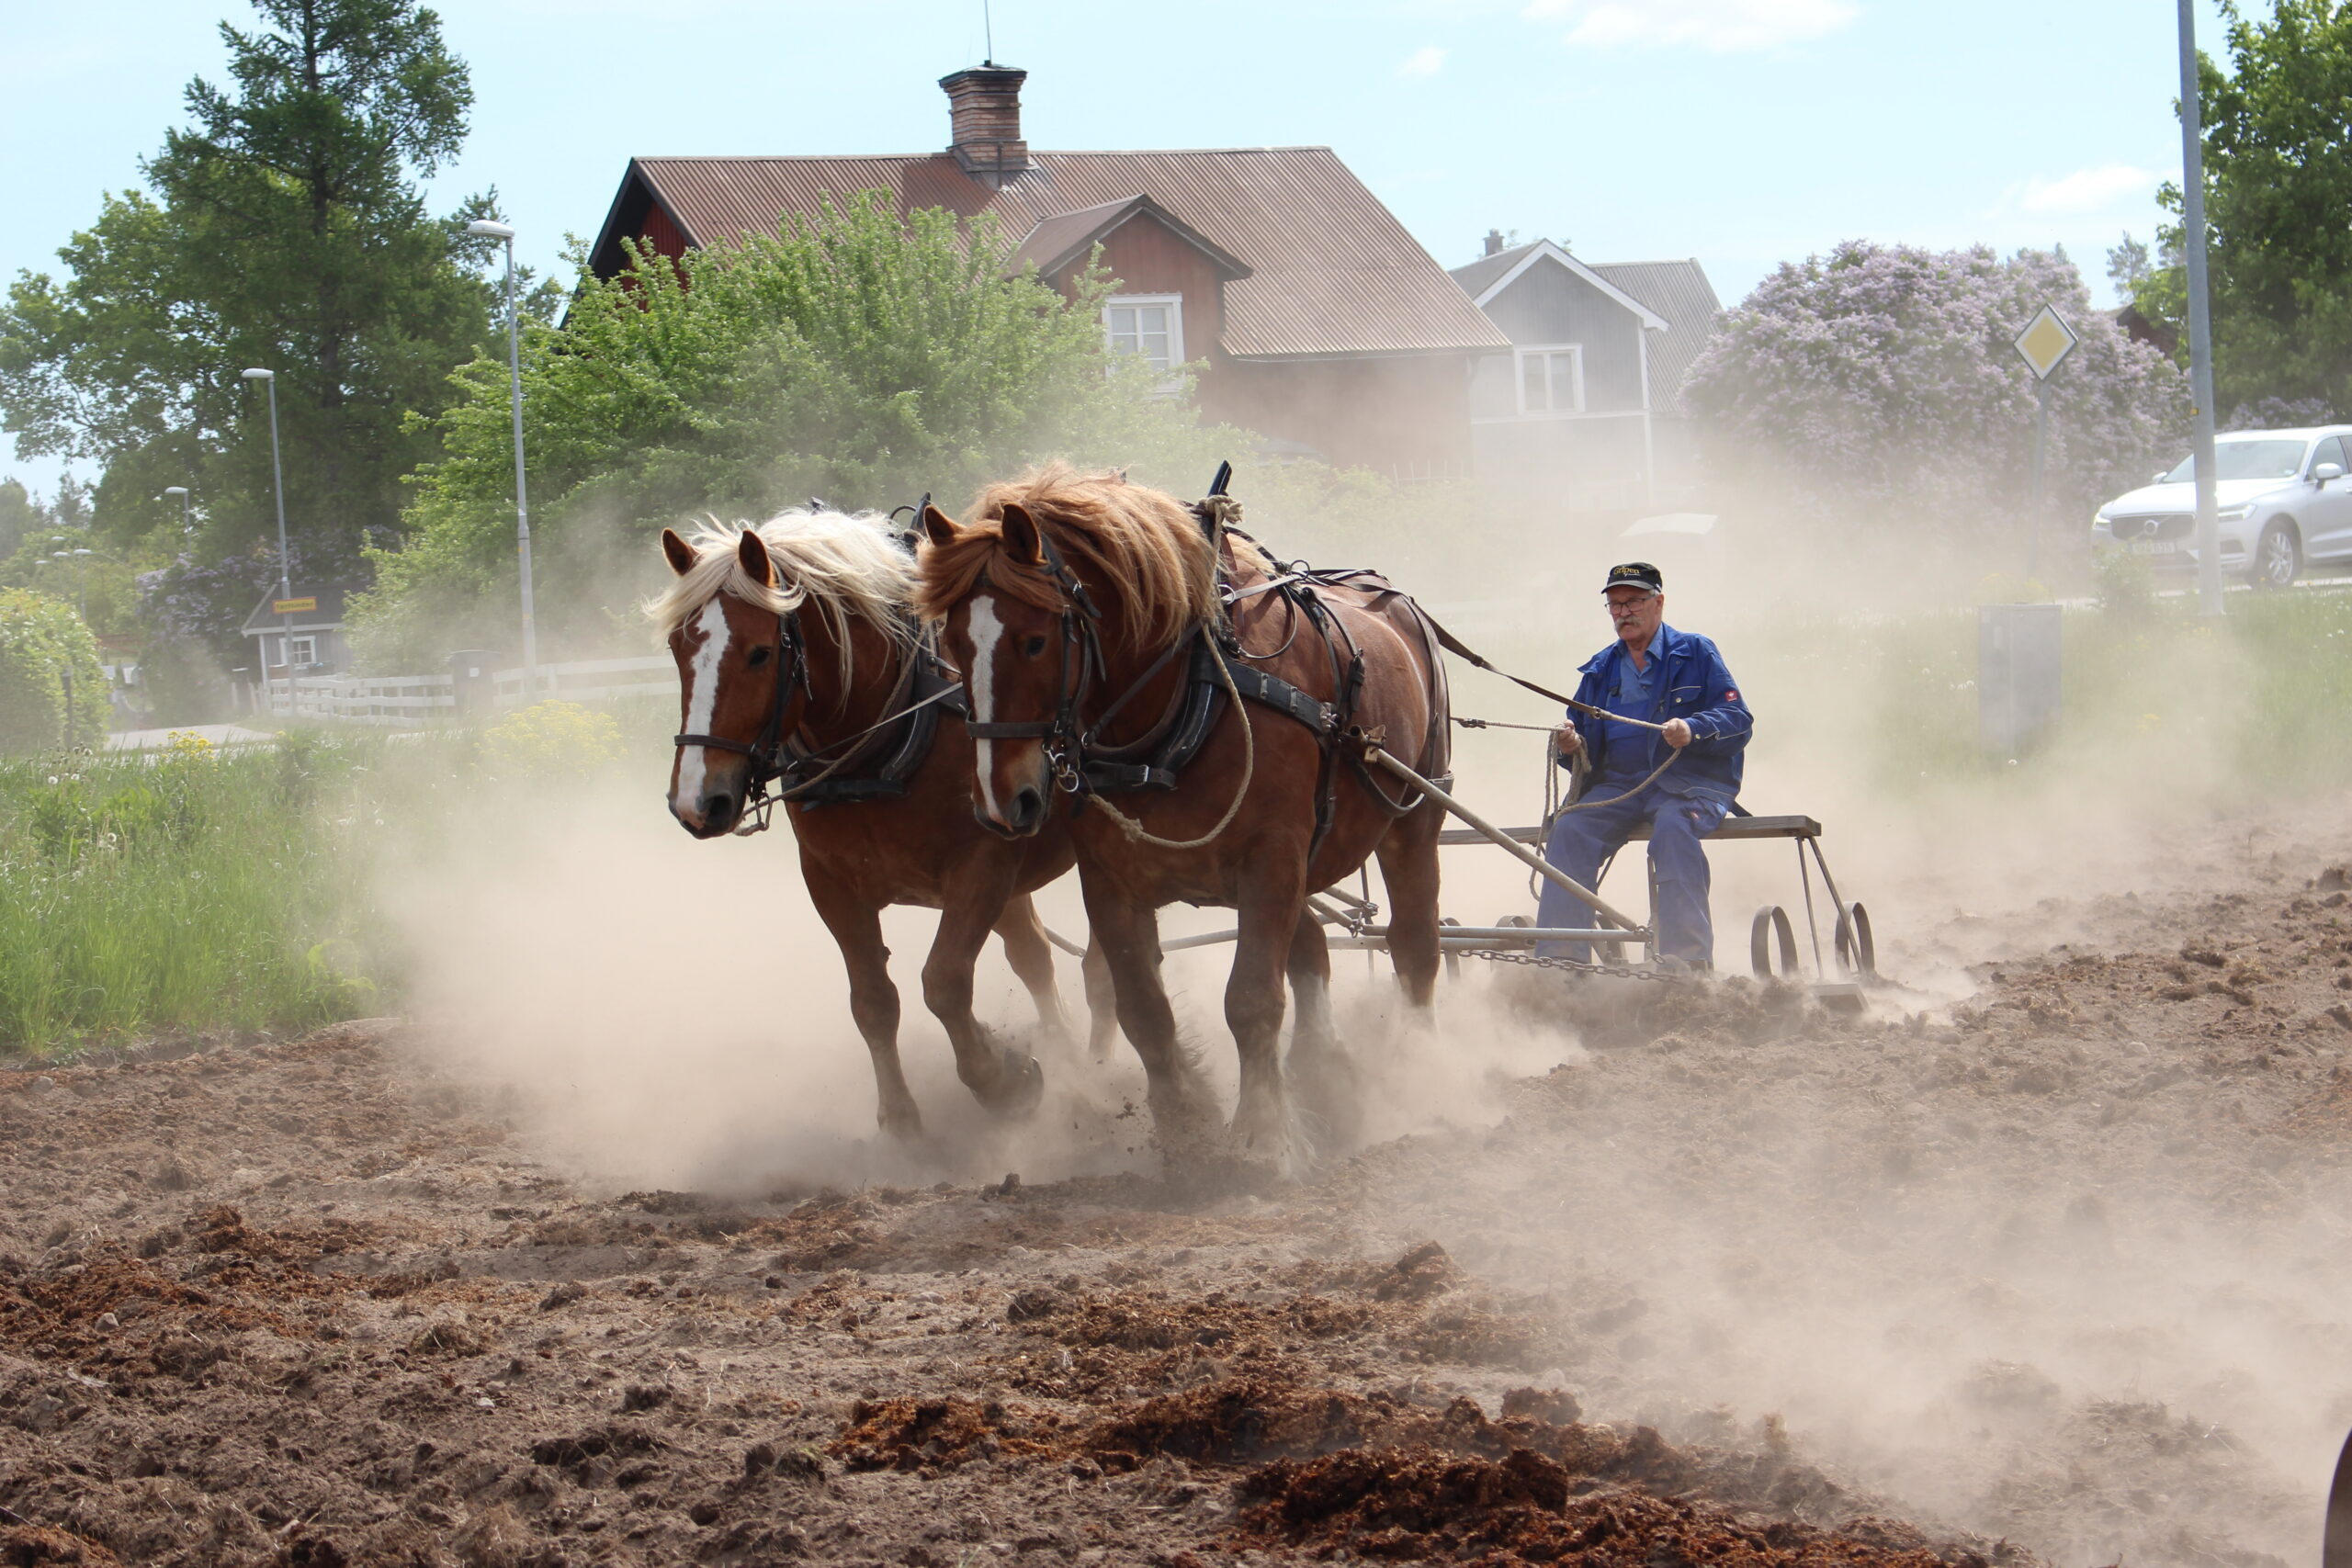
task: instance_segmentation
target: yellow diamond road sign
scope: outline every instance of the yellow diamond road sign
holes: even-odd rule
[[[2049,305],[2045,304],[2025,329],[2014,341],[2014,346],[2029,366],[2038,379],[2046,379],[2077,344],[2077,336]]]

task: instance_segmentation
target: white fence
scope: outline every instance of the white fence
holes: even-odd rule
[[[277,716],[414,729],[457,715],[458,704],[453,675],[444,672],[431,675],[296,677],[290,694],[284,680],[272,681],[260,695],[261,710]],[[521,668],[493,671],[490,676],[492,706],[512,708],[535,700],[601,701],[630,696],[674,696],[678,684],[673,659],[658,656],[577,661],[539,665],[537,698],[526,690],[526,673]]]

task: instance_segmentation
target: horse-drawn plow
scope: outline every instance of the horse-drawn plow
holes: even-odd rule
[[[1464,826],[1441,830],[1442,848],[1497,847],[1596,910],[1596,925],[1574,928],[1543,928],[1523,915],[1506,914],[1483,926],[1443,917],[1441,941],[1449,976],[1457,976],[1463,956],[1580,972],[1670,981],[1691,980],[1691,971],[1658,964],[1657,888],[1654,869],[1645,879],[1648,913],[1638,919],[1551,866],[1539,852],[1550,824],[1500,828],[1428,779],[1374,749],[1368,760],[1429,795]],[[1747,959],[1756,979],[1807,984],[1815,998],[1833,1007],[1859,1009],[1877,976],[1873,928],[1865,905],[1845,900],[1821,847],[1822,823],[1805,815],[1730,816],[1703,837],[1711,843],[1781,840],[1793,844],[1808,950],[1800,948],[1795,919],[1786,906],[1772,904],[1757,908],[1750,924]],[[1354,894],[1334,886],[1310,897],[1309,908],[1329,931],[1325,940],[1333,950],[1386,952],[1388,933],[1368,888]],[[1611,955],[1588,962],[1541,955],[1539,947],[1570,942],[1611,950]],[[1229,930],[1175,938],[1162,943],[1168,952],[1231,942],[1238,933]],[[1830,946],[1823,949],[1823,902],[1826,904]],[[1631,842],[1645,843],[1650,834],[1646,827],[1636,829]],[[1074,954],[1083,950],[1064,937],[1055,941]]]

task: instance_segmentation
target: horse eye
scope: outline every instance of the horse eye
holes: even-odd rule
[[[749,654],[747,661],[750,666],[755,668],[763,665],[768,660],[771,651],[765,645],[754,648]]]
[[[1035,658],[1043,654],[1046,648],[1046,639],[1040,636],[1032,636],[1024,640],[1023,647],[1024,657]]]

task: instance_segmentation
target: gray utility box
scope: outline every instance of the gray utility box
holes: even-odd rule
[[[494,707],[495,685],[492,668],[501,655],[489,650],[459,650],[448,656],[455,710],[459,717],[486,716]]]
[[[2063,610],[2055,604],[2014,604],[1980,605],[1978,670],[1980,747],[1994,761],[2017,760],[2031,751],[2059,717],[2062,702]]]

